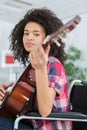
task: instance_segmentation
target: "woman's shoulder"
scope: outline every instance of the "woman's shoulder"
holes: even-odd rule
[[[64,73],[65,71],[65,69],[61,62],[55,57],[53,56],[49,56],[48,63],[48,68],[54,68],[59,70],[57,71],[62,70]]]
[[[50,64],[56,62],[59,64],[61,64],[61,63],[57,58],[53,56],[49,56],[48,59],[48,64]]]

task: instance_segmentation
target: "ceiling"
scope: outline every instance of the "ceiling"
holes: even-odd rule
[[[64,19],[72,17],[76,15],[77,14],[82,14],[80,15],[87,13],[87,0],[0,0],[0,21],[4,21],[12,23],[16,23],[19,19],[21,19],[26,12],[28,10],[32,8],[47,7],[50,9],[52,9],[57,15],[59,17],[62,19]]]

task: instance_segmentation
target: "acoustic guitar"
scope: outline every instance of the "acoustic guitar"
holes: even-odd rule
[[[29,111],[32,111],[32,106],[31,102],[33,101],[33,98],[35,94],[36,85],[35,80],[35,74],[34,70],[31,66],[31,64],[29,64],[26,68],[23,73],[15,84],[11,87],[7,89],[7,91],[6,95],[2,101],[0,103],[0,116],[6,117],[8,118],[12,118],[16,116],[17,114],[21,112],[26,105],[27,103],[28,105]],[[53,43],[57,44],[58,48],[60,45],[59,41],[63,39],[62,38],[66,36],[67,32],[68,33],[75,28],[78,23],[79,25],[80,20],[81,20],[80,16],[76,15],[78,16],[76,16],[68,22],[59,28],[56,32],[51,34],[52,35],[47,36],[43,43],[43,45],[45,48],[48,44]]]

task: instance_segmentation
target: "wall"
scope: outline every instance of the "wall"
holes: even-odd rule
[[[66,46],[73,45],[82,51],[82,55],[80,65],[85,66],[87,67],[87,47],[86,49],[87,45],[87,14],[82,14],[84,15],[80,15],[81,19],[81,21],[71,33],[70,31],[70,35],[71,36],[67,37],[66,42]],[[67,21],[66,19],[64,22]]]
[[[3,61],[2,56],[2,52],[5,51],[9,50],[9,38],[11,31],[14,26],[13,24],[5,22],[0,22],[0,83],[7,83],[12,80],[15,81],[19,73],[21,74],[23,70],[23,68],[19,66],[20,67],[14,67],[16,66],[12,67],[13,66],[9,67],[3,67],[2,64],[2,59]]]

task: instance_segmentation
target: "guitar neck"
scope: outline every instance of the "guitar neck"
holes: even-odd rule
[[[50,35],[47,35],[47,36],[44,41],[43,44],[45,46],[47,46],[50,42],[51,44],[52,39],[56,39],[57,42],[60,38],[60,36],[64,36],[65,35],[74,29],[75,29],[75,28],[79,23],[81,21],[81,17],[78,15],[77,15],[69,21],[58,29],[56,29],[58,30]]]

